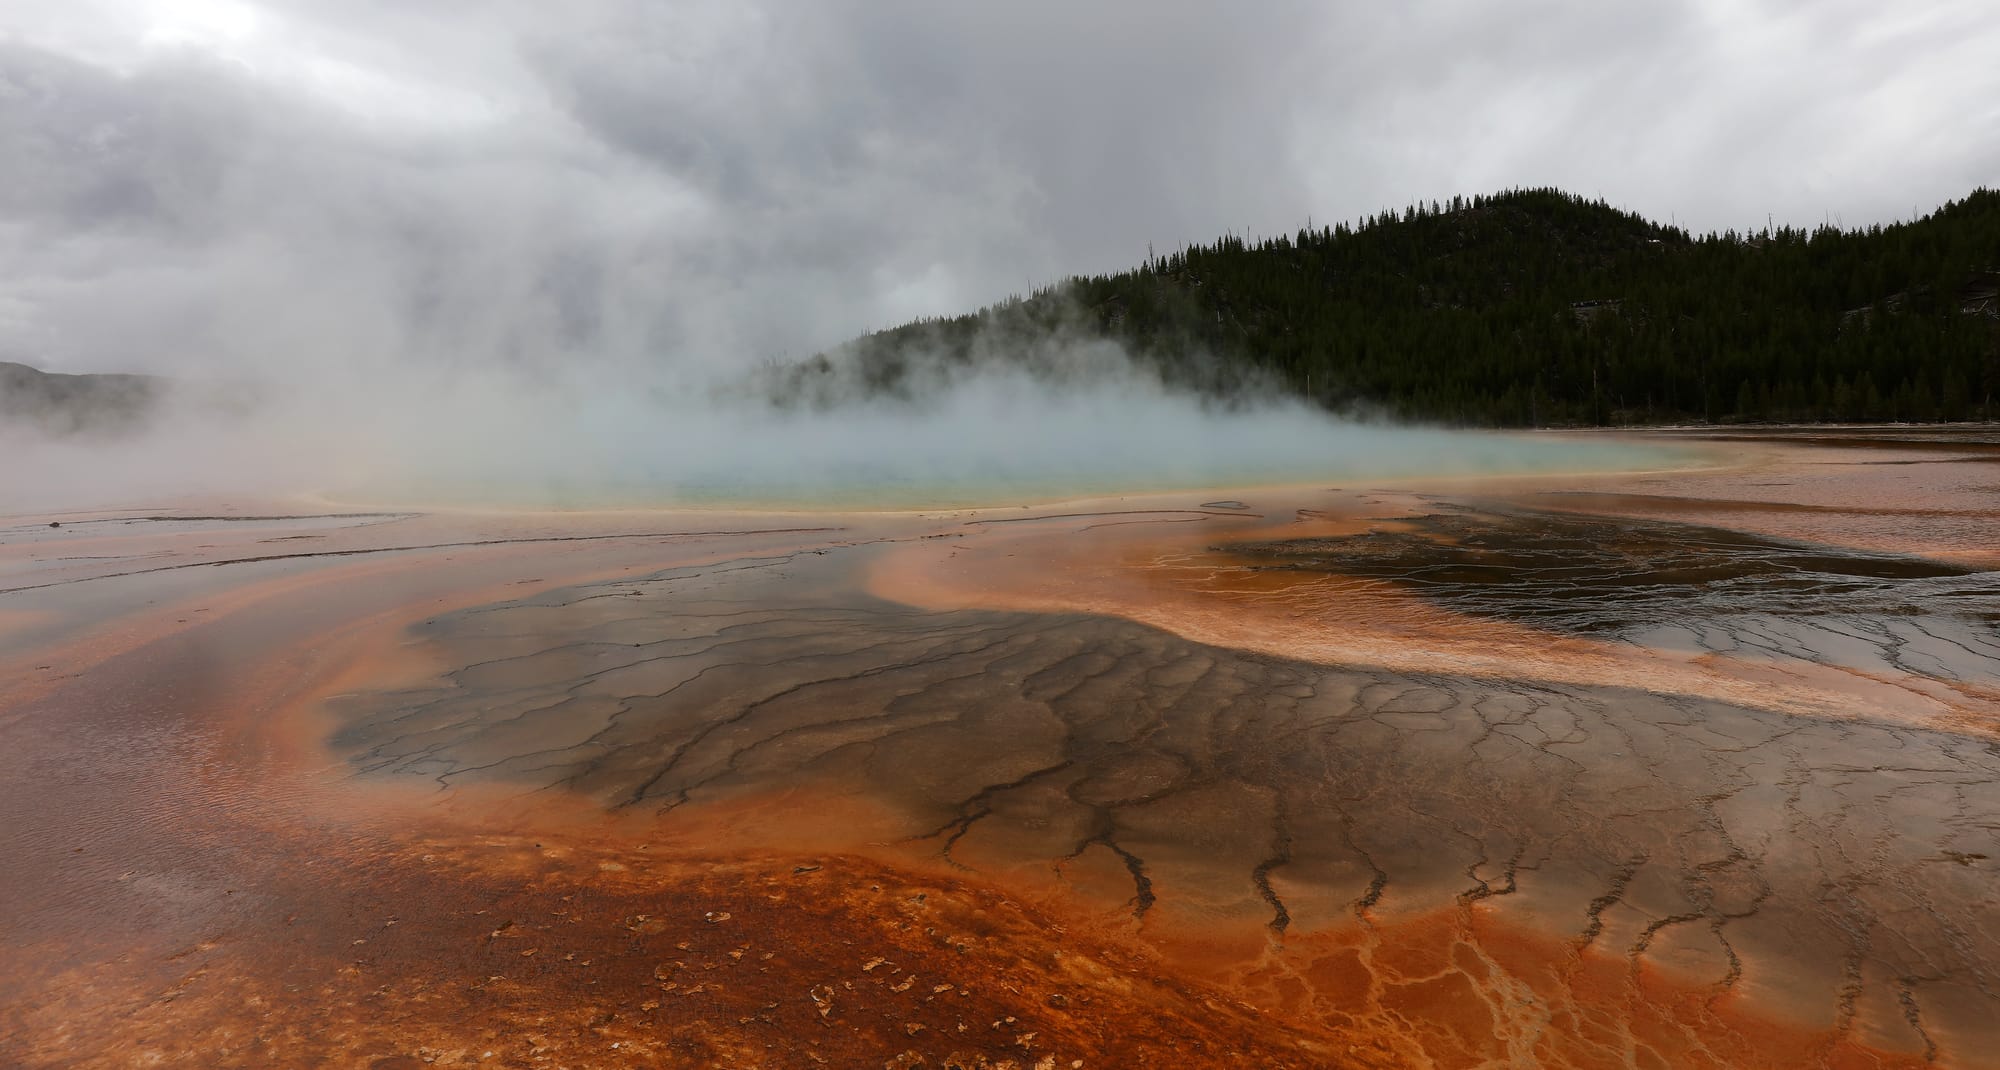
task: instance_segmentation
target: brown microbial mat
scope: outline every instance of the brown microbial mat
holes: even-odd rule
[[[1750,1067],[1983,1066],[2000,1047],[2000,595],[1981,531],[2000,530],[2000,468],[1962,463],[1991,444],[1765,437],[1725,442],[1709,469],[1382,487],[1248,489],[950,513],[449,515],[304,509],[22,518],[0,533],[0,948],[0,1063],[25,1066]],[[1873,492],[1885,460],[1899,460],[1895,499]]]

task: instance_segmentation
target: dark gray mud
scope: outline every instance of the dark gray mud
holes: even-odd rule
[[[1228,550],[1266,562],[1262,567],[1326,572],[1393,583],[1456,611],[1578,634],[1615,633],[1654,626],[1666,619],[1704,620],[1746,614],[1810,617],[1861,615],[1956,617],[2000,623],[2000,573],[1909,556],[1822,546],[1688,524],[1555,513],[1467,511],[1422,515],[1365,534],[1230,546]]]
[[[1533,512],[1466,509],[1412,517],[1359,535],[1230,546],[1228,550],[1254,569],[1324,573],[1390,584],[1457,614],[1502,620],[1552,632],[1697,653],[1721,653],[1865,674],[1874,679],[1927,681],[1949,692],[1989,704],[2000,686],[2000,572],[1911,556],[1849,549],[1667,521]]]

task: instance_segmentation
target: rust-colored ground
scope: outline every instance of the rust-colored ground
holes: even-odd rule
[[[1697,472],[1382,488],[1247,491],[971,513],[888,516],[388,515],[22,518],[0,538],[0,1062],[30,1066],[1819,1066],[1984,1065],[2000,1034],[2000,910],[1992,893],[2000,810],[1991,529],[1999,468],[1980,444],[1732,443],[1736,464]]]

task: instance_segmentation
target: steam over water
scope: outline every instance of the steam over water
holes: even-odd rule
[[[1287,400],[1215,404],[1125,374],[1074,385],[983,375],[918,402],[860,401],[825,410],[791,411],[709,389],[528,388],[496,381],[404,383],[393,389],[291,389],[243,417],[175,407],[132,435],[109,440],[25,440],[12,445],[28,461],[0,477],[16,508],[127,503],[185,495],[318,493],[342,501],[403,505],[584,508],[690,505],[889,509],[1023,503],[1175,489],[1380,480],[1425,476],[1663,467],[1686,459],[1682,450],[1537,437],[1404,428],[1337,417]]]
[[[613,422],[613,431],[587,444],[590,460],[568,470],[551,465],[563,455],[505,449],[506,471],[494,471],[491,456],[453,454],[433,471],[378,469],[344,490],[366,497],[440,504],[499,504],[577,507],[676,504],[853,508],[912,508],[1026,503],[1149,491],[1468,474],[1659,466],[1670,453],[1626,446],[1357,425],[1291,406],[1211,413],[1184,399],[1152,399],[1136,422],[1112,408],[1128,404],[1103,397],[1054,402],[1046,409],[959,406],[920,415],[884,410],[788,418],[760,414],[748,419],[683,417],[670,426],[648,427],[640,420]]]

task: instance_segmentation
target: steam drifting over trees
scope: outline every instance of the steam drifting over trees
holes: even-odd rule
[[[1914,221],[1847,231],[1832,225],[1696,235],[1556,189],[1527,189],[1418,205],[1356,221],[1252,240],[1234,235],[1159,256],[1124,274],[1082,277],[960,317],[918,322],[869,335],[767,376],[767,387],[788,404],[822,404],[852,393],[917,394],[940,375],[997,361],[1058,370],[1057,352],[1079,344],[1114,343],[1170,382],[1221,395],[1258,383],[1331,407],[1368,406],[1401,417],[1488,426],[1593,425],[1705,421],[1926,421],[2000,417],[2000,194],[1984,188]]]

